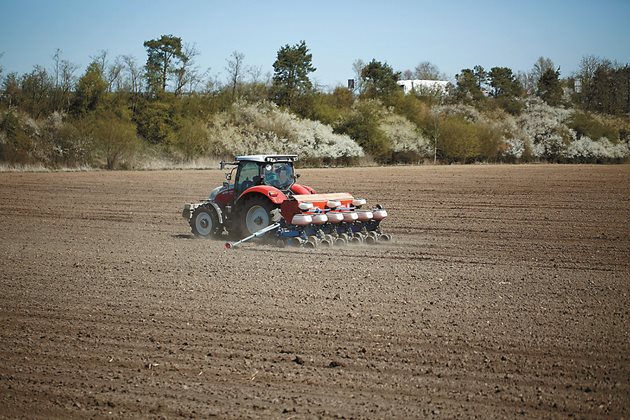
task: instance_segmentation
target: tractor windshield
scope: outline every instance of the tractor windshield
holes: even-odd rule
[[[264,176],[265,184],[268,185],[273,186],[281,190],[286,190],[293,184],[294,180],[293,167],[290,163],[284,162],[276,162],[276,163],[264,165]]]

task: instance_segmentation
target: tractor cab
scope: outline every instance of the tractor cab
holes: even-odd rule
[[[221,170],[229,165],[233,167],[226,175],[226,180],[221,187],[217,187],[211,192],[209,200],[214,201],[223,207],[228,206],[232,207],[252,193],[258,193],[268,197],[277,204],[288,196],[295,194],[303,194],[313,192],[310,188],[297,184],[296,180],[298,176],[294,169],[294,163],[297,159],[297,155],[247,155],[236,157],[234,162],[221,162]]]
[[[235,193],[234,197],[237,198],[244,192],[250,188],[260,185],[270,186],[287,193],[295,182],[296,177],[294,171],[293,162],[297,159],[297,155],[288,155],[284,156],[276,155],[250,155],[236,157],[236,178],[234,183]],[[232,172],[228,176],[228,180],[231,179]]]

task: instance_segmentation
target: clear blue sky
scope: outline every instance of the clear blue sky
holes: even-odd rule
[[[580,58],[588,54],[630,64],[630,0],[513,0],[371,1],[301,1],[271,0],[259,1],[225,0],[218,1],[184,0],[0,0],[0,62],[5,74],[15,71],[21,74],[31,71],[36,63],[52,70],[52,56],[58,47],[62,53],[62,58],[81,66],[76,75],[82,74],[93,56],[106,49],[110,57],[131,54],[142,65],[147,60],[143,42],[167,34],[181,37],[185,43],[194,44],[200,53],[196,60],[198,67],[225,81],[226,60],[234,50],[245,54],[245,65],[262,67],[263,73],[271,73],[278,49],[285,44],[293,45],[304,39],[313,54],[313,63],[317,70],[310,76],[315,82],[328,87],[345,84],[353,75],[352,64],[356,59],[385,61],[397,71],[412,70],[419,62],[430,61],[451,78],[463,68],[505,66],[517,71],[529,71],[539,56],[551,58],[565,77],[578,70]]]

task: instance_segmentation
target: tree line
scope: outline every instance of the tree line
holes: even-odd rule
[[[578,72],[565,78],[549,58],[540,58],[529,72],[514,73],[509,67],[493,67],[487,70],[480,66],[462,69],[446,92],[418,88],[409,95],[404,95],[397,82],[404,78],[439,80],[445,77],[433,63],[422,62],[413,70],[396,71],[386,61],[354,61],[355,85],[350,88],[341,85],[329,92],[313,85],[310,76],[316,69],[306,41],[280,47],[273,65],[273,75],[262,75],[262,69],[245,65],[245,55],[235,51],[226,61],[227,80],[223,83],[197,67],[195,61],[198,51],[175,35],[163,35],[144,42],[146,61],[142,65],[132,56],[109,57],[104,50],[96,55],[82,74],[77,76],[78,67],[63,58],[60,50],[54,53],[52,70],[39,65],[26,74],[0,72],[0,161],[21,164],[41,163],[47,166],[100,165],[110,168],[133,165],[133,157],[156,155],[172,160],[189,161],[202,156],[228,155],[236,150],[228,140],[212,141],[217,131],[232,127],[243,127],[243,104],[271,104],[309,126],[311,120],[329,127],[328,148],[346,135],[359,146],[369,158],[381,163],[417,162],[428,159],[453,162],[543,159],[557,161],[568,158],[571,143],[587,138],[590,157],[602,143],[593,143],[605,138],[611,143],[601,147],[609,148],[628,142],[628,117],[630,113],[630,66],[591,56],[582,58]],[[537,135],[527,118],[535,118],[533,99],[549,107],[572,110],[543,135]],[[298,138],[281,126],[266,126],[251,134],[249,150],[255,150],[262,137]],[[522,153],[508,152],[520,140]],[[560,142],[555,154],[546,143]],[[352,151],[338,157],[348,163]]]

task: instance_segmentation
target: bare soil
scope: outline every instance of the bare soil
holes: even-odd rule
[[[484,166],[478,165],[301,170],[300,181],[322,192],[349,192],[385,206],[391,215],[382,226],[395,237],[392,243],[310,250],[247,244],[237,250],[225,250],[221,241],[195,239],[180,214],[183,204],[206,196],[224,178],[221,171],[45,173],[1,173],[0,183],[0,418],[142,417],[311,417],[396,418],[425,417],[549,417],[630,418],[630,166]]]

